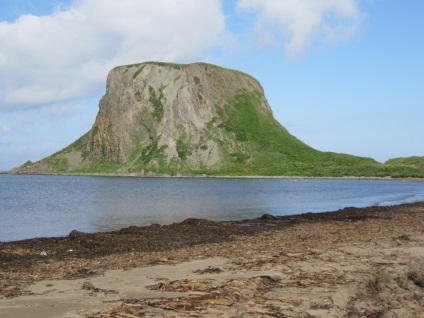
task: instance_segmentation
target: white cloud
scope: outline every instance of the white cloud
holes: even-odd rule
[[[9,132],[10,128],[4,125],[2,125],[0,123],[0,136],[5,134]]]
[[[313,41],[318,40],[331,43],[343,41],[348,39],[357,32],[365,15],[360,10],[354,0],[281,0],[277,1],[273,0],[238,0],[238,9],[245,11],[253,11],[258,13],[256,27],[262,42],[273,42],[281,40],[283,38],[285,51],[289,59],[294,59],[299,57],[306,51]]]
[[[54,104],[49,107],[48,108],[48,112],[52,115],[55,120],[61,120],[67,118],[73,114],[80,112],[82,110],[82,106],[81,104],[73,103],[60,103],[58,104]]]
[[[220,0],[155,0],[122,0],[118,1],[92,0],[75,0],[69,8],[59,8],[50,16],[23,15],[13,23],[0,22],[0,43],[2,43],[0,53],[0,86],[2,90],[0,97],[0,108],[12,110],[33,108],[62,103],[67,106],[69,101],[88,96],[103,89],[108,71],[115,66],[151,60],[176,61],[188,61],[217,44],[225,28],[224,19],[220,5]]]

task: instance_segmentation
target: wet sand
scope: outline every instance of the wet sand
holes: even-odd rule
[[[180,223],[166,226],[132,227],[113,232],[89,234],[72,231],[68,237],[25,240],[16,242],[0,243],[0,317],[240,317],[423,317],[424,307],[424,202],[387,207],[347,208],[340,211],[281,217],[265,215],[258,219],[232,222],[218,222],[196,219],[188,219]]]

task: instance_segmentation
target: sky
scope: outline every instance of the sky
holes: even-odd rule
[[[105,92],[107,74],[114,66],[153,61],[184,63],[207,62],[248,73],[260,81],[276,119],[296,137],[316,149],[373,158],[381,163],[395,157],[424,156],[424,18],[424,0],[414,0],[154,0],[0,0],[0,171],[7,171],[28,161],[37,161],[65,147],[92,128],[98,109],[98,102]]]

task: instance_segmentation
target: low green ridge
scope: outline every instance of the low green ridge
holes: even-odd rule
[[[410,157],[402,158],[396,158],[388,160],[385,164],[389,166],[393,166],[402,165],[412,167],[419,167],[424,168],[424,157],[414,156]]]

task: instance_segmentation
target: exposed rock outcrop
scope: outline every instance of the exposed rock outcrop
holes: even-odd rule
[[[226,143],[228,153],[243,151],[243,146],[223,129],[217,128],[223,121],[223,113],[230,100],[240,93],[255,92],[259,95],[259,106],[264,113],[273,114],[263,94],[263,89],[257,80],[245,74],[201,63],[186,65],[179,65],[156,63],[146,63],[138,65],[118,67],[111,71],[107,80],[106,94],[100,101],[99,112],[90,137],[91,141],[89,147],[94,156],[101,156],[111,161],[132,166],[141,159],[147,165],[162,165],[175,161],[190,169],[210,168],[219,164],[225,158],[220,143]],[[148,161],[150,152],[157,152]]]

